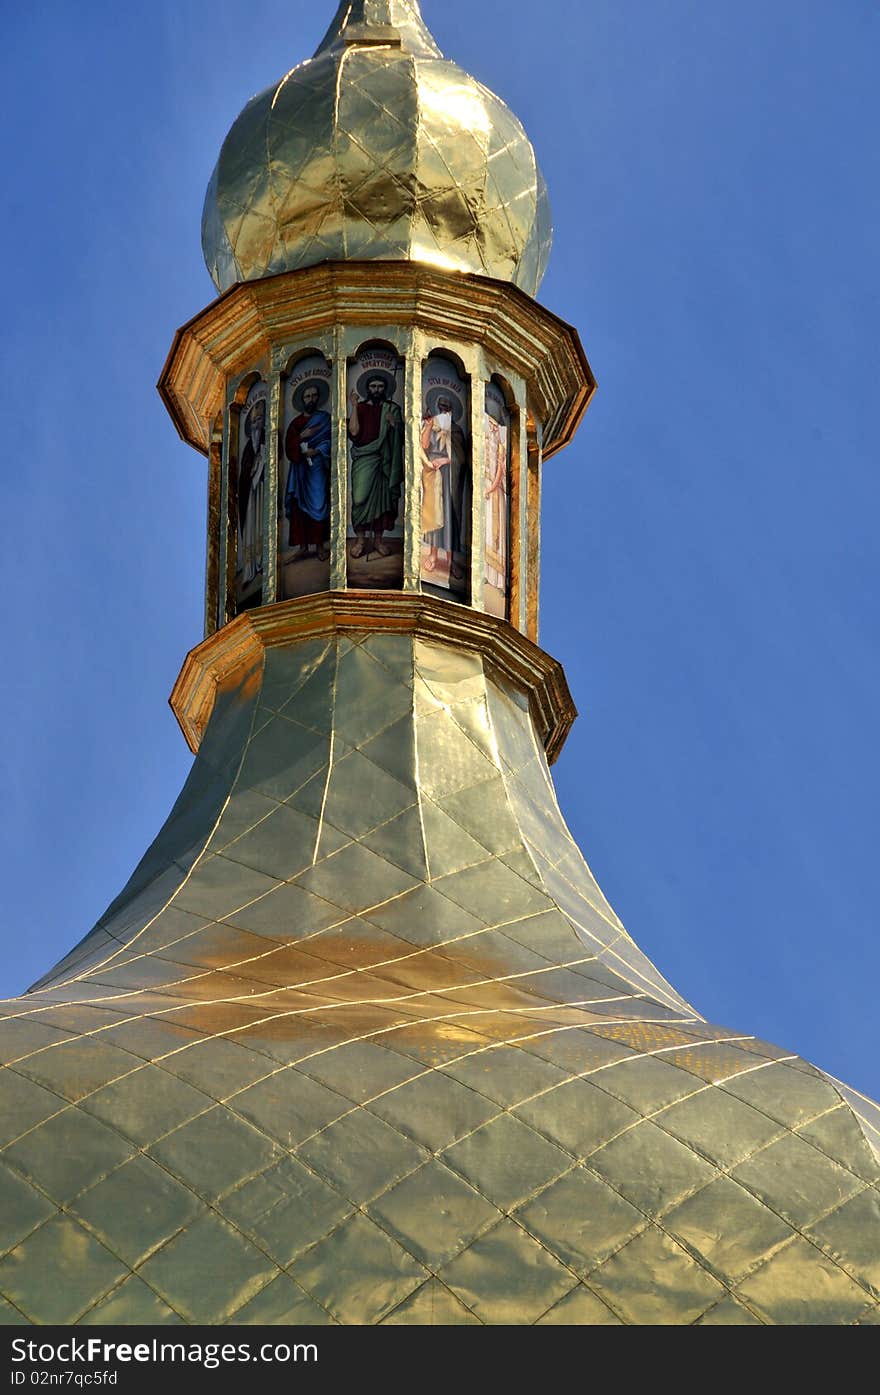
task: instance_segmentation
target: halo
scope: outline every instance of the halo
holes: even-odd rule
[[[321,379],[307,379],[296,386],[291,399],[293,410],[299,414],[303,408],[303,395],[306,388],[313,387],[318,390],[318,395],[317,409],[323,408],[328,401],[330,396],[328,383]]]
[[[356,389],[359,398],[366,399],[368,395],[367,390],[367,384],[376,379],[382,379],[386,386],[386,400],[392,400],[396,389],[396,378],[394,374],[382,369],[374,369],[362,374],[357,380]]]
[[[262,379],[256,379],[248,390],[242,405],[246,408],[250,408],[260,401],[266,402],[268,399],[268,384]]]
[[[463,406],[460,399],[456,393],[449,389],[440,387],[435,387],[430,389],[427,395],[425,405],[426,414],[434,417],[437,413],[437,403],[442,396],[450,401],[453,420],[458,423],[463,417]]]
[[[261,409],[265,428],[267,401],[265,397],[256,397],[243,413],[243,429],[246,436],[248,433],[248,426],[257,409]]]

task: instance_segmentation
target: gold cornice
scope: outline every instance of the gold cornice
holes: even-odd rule
[[[177,331],[157,387],[181,437],[203,453],[207,451],[211,424],[223,405],[225,380],[250,368],[285,340],[319,334],[342,322],[353,327],[393,323],[480,344],[501,365],[525,378],[537,417],[545,424],[544,459],[570,441],[595,391],[595,381],[576,330],[512,284],[475,275],[441,272],[414,262],[330,262],[234,286]]]
[[[396,592],[337,591],[312,595],[246,611],[189,652],[168,700],[191,749],[197,752],[212,712],[217,692],[258,678],[266,649],[324,635],[366,630],[407,634],[483,655],[489,668],[528,694],[536,727],[550,763],[555,760],[577,715],[561,664],[505,622],[467,607],[421,595]]]

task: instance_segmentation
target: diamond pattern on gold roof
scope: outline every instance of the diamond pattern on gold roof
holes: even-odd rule
[[[413,260],[447,270],[477,273],[512,282],[534,295],[546,268],[552,237],[547,190],[524,128],[505,104],[479,82],[440,55],[412,0],[343,5],[318,53],[247,104],[224,141],[205,199],[201,237],[207,266],[218,288],[330,260]]]
[[[180,801],[128,886],[90,935],[29,995],[2,1005],[0,1279],[6,1321],[81,1323],[875,1323],[880,1309],[880,1165],[874,1147],[876,1108],[809,1065],[749,1036],[705,1024],[640,953],[601,894],[564,826],[524,700],[492,675],[480,657],[404,635],[320,637],[267,650],[262,688],[222,692]]]

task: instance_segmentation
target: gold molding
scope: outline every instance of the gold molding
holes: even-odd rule
[[[247,610],[189,652],[168,700],[191,750],[197,753],[219,691],[254,679],[261,669],[266,649],[324,635],[354,631],[401,633],[481,654],[490,669],[528,694],[533,719],[551,765],[557,757],[577,714],[561,664],[504,621],[464,606],[422,595],[383,591],[332,591]]]
[[[535,416],[545,424],[544,459],[571,441],[597,386],[576,330],[512,284],[477,275],[443,272],[414,262],[354,261],[323,264],[240,284],[227,291],[177,331],[157,387],[181,437],[202,453],[207,453],[211,422],[224,404],[225,382],[253,365],[284,340],[321,334],[340,324],[355,327],[396,324],[479,344],[502,366],[525,379]]]

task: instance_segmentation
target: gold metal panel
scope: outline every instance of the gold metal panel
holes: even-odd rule
[[[170,1021],[159,1018],[133,1016],[129,1014],[128,1018],[111,1024],[102,1031],[102,1039],[116,1043],[133,1054],[146,1060],[161,1057],[174,1048],[186,1044],[195,1043],[198,1039],[195,1033],[177,1019]]]
[[[384,963],[412,953],[412,946],[396,936],[386,933],[367,921],[357,917],[349,917],[340,924],[325,931],[321,938],[321,949],[324,960],[331,964],[335,963],[347,969],[361,969]]]
[[[840,1097],[832,1085],[817,1073],[808,1074],[795,1070],[786,1062],[767,1066],[725,1081],[722,1088],[769,1114],[772,1118],[789,1127],[798,1127],[824,1113],[839,1102]]]
[[[785,1134],[736,1168],[731,1175],[799,1229],[814,1222],[820,1217],[836,1207],[863,1187],[860,1180],[802,1139],[792,1134]]]
[[[389,683],[389,672],[378,656],[359,642],[364,637],[349,630],[337,647],[338,660],[335,675],[335,697],[339,707],[334,724],[334,733],[353,746],[361,744],[385,729],[392,721],[407,714],[411,708],[410,683]]]
[[[370,1101],[369,1109],[431,1152],[437,1152],[494,1117],[498,1107],[473,1090],[458,1084],[446,1074],[430,1071]]]
[[[833,1263],[821,1255],[804,1239],[796,1237],[784,1248],[771,1257],[763,1267],[738,1286],[738,1293],[764,1322],[790,1325],[815,1323],[817,1312],[821,1310],[825,1324],[851,1323],[860,1318],[872,1302],[871,1295]]]
[[[75,1109],[62,1112],[21,1137],[6,1150],[5,1155],[15,1168],[55,1202],[65,1204],[99,1177],[111,1172],[132,1156],[134,1150],[127,1141],[86,1114]]]
[[[200,1216],[145,1262],[140,1273],[167,1303],[191,1323],[218,1323],[229,1317],[245,1302],[254,1297],[276,1275],[276,1265],[266,1255],[247,1242],[239,1233],[212,1212]]]
[[[184,1228],[203,1207],[199,1197],[188,1187],[178,1182],[152,1160],[143,1155],[131,1160],[77,1198],[71,1209],[99,1239],[131,1267],[138,1265],[170,1238]]]
[[[52,1045],[17,1061],[17,1068],[20,1072],[74,1103],[99,1086],[127,1074],[141,1063],[134,1056],[95,1036],[77,1040],[67,1040],[61,1053]]]
[[[0,1090],[2,1090],[3,1108],[0,1112],[0,1146],[5,1146],[30,1130],[37,1124],[67,1107],[66,1101],[22,1076],[10,1068],[4,1068],[0,1075]]]
[[[713,1307],[708,1310],[698,1321],[697,1325],[721,1326],[728,1325],[762,1325],[761,1320],[752,1313],[747,1307],[729,1294]]]
[[[363,836],[364,845],[414,877],[422,879],[427,878],[428,870],[424,842],[424,824],[418,804],[414,803],[408,810],[374,828]]]
[[[519,1204],[553,1179],[572,1167],[572,1158],[547,1139],[508,1114],[503,1114],[444,1151],[442,1158],[499,1209],[508,1210]]]
[[[352,1207],[343,1197],[295,1158],[285,1157],[282,1161],[248,1181],[223,1200],[222,1213],[261,1249],[265,1250],[277,1264],[286,1268],[300,1255],[329,1234],[351,1213]]]
[[[711,1041],[685,1047],[680,1050],[665,1053],[665,1058],[671,1063],[679,1066],[708,1082],[722,1082],[740,1073],[754,1070],[756,1063],[755,1054],[736,1042]]]
[[[580,1284],[538,1319],[538,1325],[621,1325],[621,1319],[595,1294],[584,1285]]]
[[[587,1169],[580,1166],[567,1173],[517,1210],[516,1220],[576,1273],[582,1276],[594,1269],[648,1224],[645,1215]]]
[[[38,1190],[10,1169],[4,1180],[0,1202],[0,1250],[4,1253],[12,1249],[55,1211],[55,1206]]]
[[[302,1062],[299,1069],[357,1103],[368,1102],[420,1074],[419,1067],[406,1057],[382,1045],[367,1040],[341,1046]]]
[[[73,1323],[126,1275],[125,1265],[71,1218],[58,1213],[0,1260],[0,1284],[10,1300],[26,1320],[60,1324]]]
[[[585,1031],[537,1032],[523,1045],[532,1053],[543,1058],[574,1076],[579,1076],[593,1072],[598,1067],[623,1058],[628,1054],[624,1048],[609,1047],[599,1038],[595,1028]],[[628,1004],[629,994],[615,990],[609,993],[608,1011],[617,1017]],[[597,958],[597,972],[603,967]]]
[[[323,815],[332,826],[353,838],[362,838],[372,830],[403,814],[416,804],[415,789],[402,785],[397,779],[383,771],[358,751],[352,751],[334,764],[333,773],[328,785]]]
[[[264,1080],[235,1095],[233,1103],[236,1110],[290,1150],[349,1111],[352,1102],[316,1081],[297,1075],[292,1077],[288,1071],[275,1071]]]
[[[735,1284],[792,1237],[792,1228],[755,1197],[727,1177],[720,1177],[688,1198],[664,1217],[664,1228],[673,1236],[685,1244],[702,1262],[725,1282]]]
[[[70,1033],[41,1020],[25,1017],[8,1017],[2,1020],[3,1037],[2,1060],[3,1065],[16,1063],[44,1047],[69,1040]]]
[[[650,1121],[643,1120],[590,1156],[587,1164],[647,1215],[660,1216],[684,1197],[713,1179],[715,1171],[710,1165]]]
[[[191,881],[179,890],[176,898],[178,907],[211,918],[220,918],[231,913],[272,890],[276,884],[275,880],[223,855],[215,855],[203,861],[198,881]]]
[[[378,906],[416,885],[416,879],[358,843],[352,843],[302,874],[298,884],[348,913],[354,913],[366,907]]]
[[[373,1199],[395,1182],[416,1169],[427,1158],[425,1151],[380,1119],[364,1110],[356,1110],[330,1125],[299,1149],[299,1156],[320,1175],[327,1179],[346,1197],[358,1205]]]
[[[439,1067],[469,1051],[484,1049],[490,1044],[487,1037],[445,1014],[435,1018],[428,1016],[387,1034],[385,1040],[393,1040],[395,1047],[426,1066],[433,1068]]]
[[[841,1105],[798,1129],[798,1133],[861,1178],[876,1185],[880,1180],[880,1162],[865,1138],[859,1123],[846,1105]]]
[[[222,1106],[218,1106],[175,1130],[151,1148],[151,1155],[170,1172],[211,1203],[279,1159],[281,1153],[278,1145],[243,1120],[238,1119]]]
[[[599,1149],[638,1122],[641,1116],[587,1080],[573,1079],[518,1106],[517,1114],[532,1126],[558,1142],[576,1158],[589,1158]]]
[[[378,1323],[429,1277],[424,1267],[365,1216],[358,1215],[345,1223],[326,1240],[314,1247],[291,1271],[294,1278],[340,1322],[357,1324]]]
[[[488,859],[486,862],[438,879],[437,888],[442,894],[485,920],[486,925],[521,918],[551,907],[551,900],[545,892],[534,887],[507,867],[498,859]]]
[[[329,1313],[311,1298],[286,1274],[281,1274],[264,1289],[235,1312],[233,1319],[235,1325],[268,1325],[297,1326],[334,1325],[334,1320]]]
[[[827,1216],[809,1227],[808,1235],[861,1283],[869,1287],[874,1297],[880,1301],[880,1253],[873,1238],[880,1218],[880,1197],[874,1188],[869,1188],[849,1200]]]
[[[257,825],[226,846],[223,856],[272,877],[287,878],[294,870],[303,871],[312,861],[318,829],[315,820],[286,806],[275,808]]]
[[[663,1110],[657,1117],[657,1121],[664,1129],[723,1169],[730,1169],[780,1135],[781,1126],[761,1112],[737,1100],[726,1092],[715,1089],[705,1089]]]
[[[281,716],[273,718],[254,734],[240,778],[243,785],[279,802],[288,800],[313,776],[324,769],[329,758],[329,739]]]
[[[113,1326],[124,1323],[148,1326],[159,1325],[183,1325],[185,1320],[162,1300],[147,1284],[136,1275],[131,1275],[105,1298],[84,1314],[80,1321],[81,1325],[103,1325]]]
[[[612,1064],[602,1071],[600,1083],[602,1089],[615,1096],[639,1112],[646,1113],[662,1108],[703,1088],[701,1081],[658,1056],[640,1055]]]
[[[484,928],[483,922],[434,889],[432,885],[422,883],[412,890],[366,912],[365,919],[413,945],[440,945],[478,932]]]
[[[401,1304],[383,1321],[384,1325],[458,1325],[479,1324],[479,1319],[437,1279],[431,1279]]]
[[[692,1260],[686,1252],[656,1228],[652,1227],[637,1235],[591,1276],[591,1287],[629,1324],[690,1324],[726,1294],[723,1286]]]
[[[148,1146],[184,1120],[207,1109],[212,1102],[204,1094],[154,1065],[146,1065],[123,1079],[91,1094],[82,1106],[91,1114],[143,1147]]]
[[[276,885],[270,893],[241,907],[227,916],[224,923],[230,930],[241,929],[250,931],[269,942],[276,941],[291,942],[317,934],[346,921],[350,918],[337,907],[298,884],[287,883]]]
[[[504,1219],[489,1232],[478,1239],[441,1271],[440,1277],[461,1300],[483,1322],[489,1324],[534,1323],[577,1283],[574,1275],[512,1221]]]
[[[431,1269],[436,1270],[466,1248],[480,1234],[499,1219],[499,1210],[438,1160],[432,1160],[410,1175],[373,1203],[367,1210],[407,1250]]]

